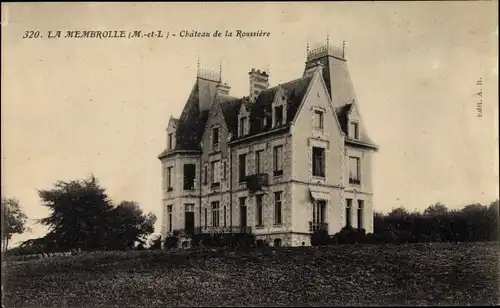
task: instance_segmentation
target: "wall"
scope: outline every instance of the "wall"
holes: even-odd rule
[[[326,217],[330,235],[338,232],[342,227],[342,189],[345,178],[343,174],[344,153],[344,138],[329,99],[327,91],[320,74],[316,73],[303,105],[298,114],[292,129],[293,140],[292,155],[292,178],[294,182],[292,189],[293,225],[293,232],[309,232],[308,222],[313,219],[313,205],[309,191],[311,190],[323,195],[328,202]],[[325,178],[315,177],[312,172],[312,146],[317,146],[325,148]],[[323,110],[323,129],[316,129],[314,123],[314,110]]]
[[[292,172],[291,163],[292,165],[291,156],[292,141],[289,134],[285,133],[277,136],[272,136],[234,146],[232,150],[232,169],[233,195],[232,199],[233,205],[233,225],[240,225],[240,218],[239,197],[247,197],[247,225],[252,227],[257,237],[263,237],[272,240],[277,237],[281,238],[284,242],[282,232],[291,231],[292,222],[290,181]],[[250,193],[247,189],[246,183],[239,183],[239,154],[247,154],[247,175],[255,174],[256,170],[256,165],[255,152],[259,150],[264,150],[264,167],[269,179],[269,186],[264,188],[262,193],[264,193],[263,202],[263,219],[264,227],[255,229],[256,221],[256,200],[255,193]],[[282,191],[282,221],[284,223],[280,226],[274,226],[274,192]],[[283,175],[279,176],[274,176],[274,147],[278,145],[283,145]],[[267,237],[267,236],[275,233],[275,236]]]

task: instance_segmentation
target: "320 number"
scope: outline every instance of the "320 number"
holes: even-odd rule
[[[25,33],[23,37],[21,38],[36,38],[40,37],[40,31],[25,31]]]

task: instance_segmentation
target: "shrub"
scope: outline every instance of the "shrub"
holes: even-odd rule
[[[344,227],[342,230],[333,236],[332,241],[337,244],[354,244],[366,242],[365,241],[366,232],[365,229],[357,229],[350,227]]]
[[[173,249],[178,247],[179,239],[177,235],[170,235],[166,237],[165,242],[165,249]]]
[[[210,247],[217,248],[221,247],[234,248],[251,248],[255,247],[255,238],[254,234],[238,233],[233,234],[229,233],[227,234],[196,234],[192,236],[191,241],[193,247]]]
[[[330,244],[330,235],[329,237],[328,232],[329,231],[322,229],[316,231],[311,234],[311,245],[314,246],[324,246]]]

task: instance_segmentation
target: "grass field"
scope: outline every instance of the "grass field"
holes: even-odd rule
[[[108,252],[40,260],[7,262],[4,271],[4,307],[137,307],[192,306],[265,306],[390,305],[471,305],[476,304],[491,305],[498,304],[500,291],[499,243],[448,243],[393,245],[345,245],[317,248],[309,247],[272,249],[243,252],[224,252],[216,251],[169,253],[161,251]]]

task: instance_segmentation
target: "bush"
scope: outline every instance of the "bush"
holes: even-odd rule
[[[334,235],[332,239],[332,242],[336,244],[354,244],[366,242],[365,241],[366,232],[365,229],[357,229],[350,227],[344,227],[341,231]]]
[[[254,234],[238,233],[233,234],[229,233],[227,234],[197,234],[193,235],[191,239],[192,247],[210,247],[217,248],[221,247],[234,248],[251,248],[255,247],[255,238]]]
[[[330,244],[330,235],[329,237],[328,232],[329,231],[322,229],[316,231],[311,234],[311,245],[314,246],[324,246]]]
[[[171,249],[178,248],[179,239],[177,235],[170,235],[166,237],[165,242],[165,249]]]

